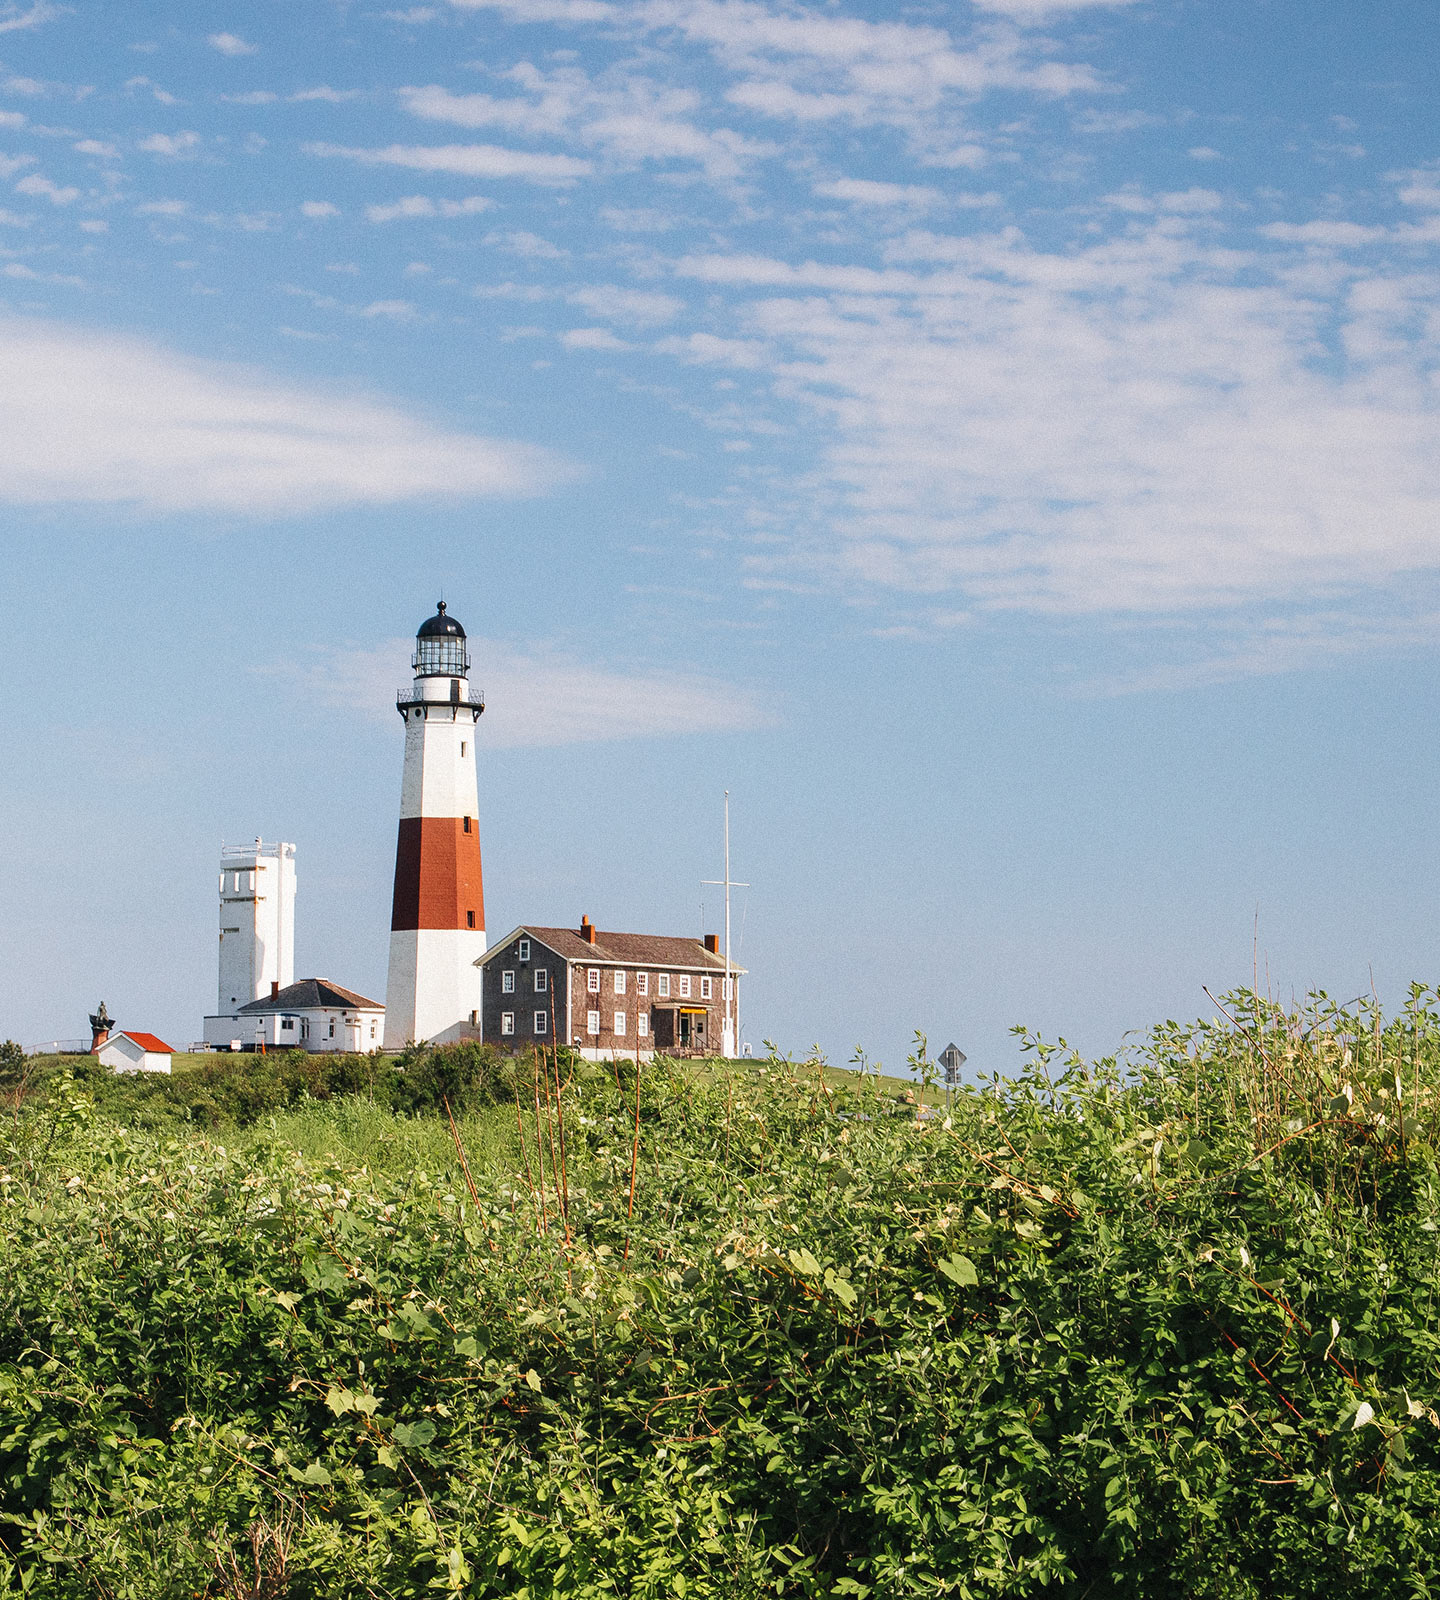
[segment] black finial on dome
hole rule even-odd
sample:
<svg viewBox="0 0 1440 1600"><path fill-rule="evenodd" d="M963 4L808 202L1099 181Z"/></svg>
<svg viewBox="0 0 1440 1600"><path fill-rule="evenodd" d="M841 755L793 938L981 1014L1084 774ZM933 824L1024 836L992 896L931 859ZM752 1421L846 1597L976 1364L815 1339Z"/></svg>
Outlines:
<svg viewBox="0 0 1440 1600"><path fill-rule="evenodd" d="M448 615L446 603L443 599L438 602L436 614L424 622L417 632L417 639L448 637L462 639L466 637L465 630L456 619Z"/></svg>

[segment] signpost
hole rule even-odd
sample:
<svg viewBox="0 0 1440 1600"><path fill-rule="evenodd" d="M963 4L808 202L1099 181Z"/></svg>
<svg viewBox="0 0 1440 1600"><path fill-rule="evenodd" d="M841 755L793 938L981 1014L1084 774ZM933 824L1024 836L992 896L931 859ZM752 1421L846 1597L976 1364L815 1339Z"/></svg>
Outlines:
<svg viewBox="0 0 1440 1600"><path fill-rule="evenodd" d="M952 1042L940 1053L938 1060L943 1070L945 1087L947 1114L950 1108L953 1091L960 1081L961 1070L967 1059L966 1055Z"/></svg>

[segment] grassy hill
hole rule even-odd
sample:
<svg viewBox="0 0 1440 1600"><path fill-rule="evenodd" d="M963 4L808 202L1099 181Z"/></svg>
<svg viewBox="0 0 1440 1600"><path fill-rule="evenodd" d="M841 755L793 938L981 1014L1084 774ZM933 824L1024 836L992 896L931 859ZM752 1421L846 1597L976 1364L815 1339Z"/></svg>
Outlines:
<svg viewBox="0 0 1440 1600"><path fill-rule="evenodd" d="M1026 1037L1023 1073L959 1095L950 1117L920 1119L885 1086L809 1062L608 1064L501 1059L472 1048L340 1061L228 1059L165 1082L117 1080L52 1062L0 1118L0 1592L45 1596L699 1596L1399 1596L1440 1588L1440 1269L1440 1019L1421 990L1400 1017L1336 1010L1322 997L1292 1015L1240 994L1220 1024L1162 1025L1130 1061L1090 1063Z"/></svg>

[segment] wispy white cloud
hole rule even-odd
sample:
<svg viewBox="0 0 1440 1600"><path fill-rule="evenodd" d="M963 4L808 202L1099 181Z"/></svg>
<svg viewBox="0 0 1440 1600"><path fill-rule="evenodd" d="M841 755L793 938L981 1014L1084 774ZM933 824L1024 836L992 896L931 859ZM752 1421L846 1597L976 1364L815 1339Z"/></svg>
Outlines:
<svg viewBox="0 0 1440 1600"><path fill-rule="evenodd" d="M22 30L38 26L63 15L68 8L46 3L42 0L24 10L13 4L0 5L0 33Z"/></svg>
<svg viewBox="0 0 1440 1600"><path fill-rule="evenodd" d="M445 429L388 401L284 381L265 374L195 361L153 343L50 322L4 319L0 332L0 502L129 504L154 512L216 512L236 516L287 516L330 507L411 500L537 493L568 475L559 458L532 446Z"/></svg>
<svg viewBox="0 0 1440 1600"><path fill-rule="evenodd" d="M569 295L570 303L582 306L596 316L640 326L653 326L672 321L684 308L684 302L669 294L610 285L595 285L576 290Z"/></svg>
<svg viewBox="0 0 1440 1600"><path fill-rule="evenodd" d="M1019 23L1048 22L1067 13L1106 9L1117 10L1124 6L1135 4L1138 0L972 0L978 9L1001 15Z"/></svg>
<svg viewBox="0 0 1440 1600"><path fill-rule="evenodd" d="M64 206L73 203L80 195L80 191L77 187L57 185L51 180L38 174L30 174L20 179L14 186L17 193L48 199L53 205Z"/></svg>
<svg viewBox="0 0 1440 1600"><path fill-rule="evenodd" d="M777 711L743 686L703 675L629 668L578 660L558 649L523 648L502 640L471 635L472 681L485 692L486 710L476 735L483 748L545 748L613 741L746 731L776 725ZM268 677L290 681L304 698L347 710L389 727L395 722L394 698L397 676L406 674L414 639L394 638L368 648L327 650L306 666L282 663L262 669Z"/></svg>
<svg viewBox="0 0 1440 1600"><path fill-rule="evenodd" d="M615 82L596 85L582 69L567 66L544 72L523 62L503 75L519 92L498 97L487 94L456 95L437 85L401 89L401 102L414 116L468 128L496 127L524 137L570 135L582 145L602 153L610 163L679 162L696 164L712 179L727 181L737 178L750 163L776 152L770 144L748 139L732 129L703 127L695 118L703 102L697 91L660 85L635 71Z"/></svg>
<svg viewBox="0 0 1440 1600"><path fill-rule="evenodd" d="M197 152L201 144L200 135L192 130L187 130L171 135L157 133L139 141L137 148L144 152L171 158L181 158L190 156Z"/></svg>
<svg viewBox="0 0 1440 1600"><path fill-rule="evenodd" d="M375 204L366 207L366 218L373 223L383 223L399 219L452 218L479 214L494 208L494 201L485 196L471 196L461 200L436 199L426 196L408 196L387 204Z"/></svg>
<svg viewBox="0 0 1440 1600"><path fill-rule="evenodd" d="M290 103L321 102L335 104L345 103L359 97L360 90L337 90L328 86L322 85L295 92L289 96Z"/></svg>
<svg viewBox="0 0 1440 1600"><path fill-rule="evenodd" d="M938 205L944 198L939 190L929 186L860 179L841 179L816 184L813 191L817 196L868 207L925 210Z"/></svg>
<svg viewBox="0 0 1440 1600"><path fill-rule="evenodd" d="M212 48L224 55L232 57L248 56L257 53L257 46L230 32L218 32L208 35L207 41Z"/></svg>
<svg viewBox="0 0 1440 1600"><path fill-rule="evenodd" d="M569 185L592 171L590 162L568 156L517 151L491 145L463 145L429 146L393 145L377 149L348 147L314 142L303 147L313 156L346 158L363 164L397 166L415 170L487 178L515 178L543 185Z"/></svg>
<svg viewBox="0 0 1440 1600"><path fill-rule="evenodd" d="M560 341L565 348L573 350L612 351L624 351L633 348L630 344L622 340L609 329L600 327L589 327L565 331L560 336Z"/></svg>
<svg viewBox="0 0 1440 1600"><path fill-rule="evenodd" d="M417 320L418 314L416 306L412 302L396 299L374 301L359 309L358 315L370 319L378 318L407 323Z"/></svg>
<svg viewBox="0 0 1440 1600"><path fill-rule="evenodd" d="M313 220L321 220L335 217L341 215L340 208L331 202L319 201L309 201L301 203L300 210L302 215Z"/></svg>
<svg viewBox="0 0 1440 1600"><path fill-rule="evenodd" d="M3 275L10 278L76 287L85 287L85 280L74 275L51 272L41 272L23 263L11 262L4 267Z"/></svg>
<svg viewBox="0 0 1440 1600"><path fill-rule="evenodd" d="M1440 357L1440 331L1430 314L1440 279L1413 271L1288 276L1294 256L1265 257L1207 243L1208 199L1083 248L1036 250L1014 232L977 237L912 234L888 244L886 269L719 254L682 258L676 270L705 282L750 290L732 316L734 336L663 340L656 348L688 361L745 364L769 374L777 402L809 413L821 444L815 468L779 509L773 481L750 515L757 527L795 528L769 570L818 571L894 589L964 592L978 606L1061 612L1178 610L1314 597L1440 567L1440 399L1428 375Z"/></svg>

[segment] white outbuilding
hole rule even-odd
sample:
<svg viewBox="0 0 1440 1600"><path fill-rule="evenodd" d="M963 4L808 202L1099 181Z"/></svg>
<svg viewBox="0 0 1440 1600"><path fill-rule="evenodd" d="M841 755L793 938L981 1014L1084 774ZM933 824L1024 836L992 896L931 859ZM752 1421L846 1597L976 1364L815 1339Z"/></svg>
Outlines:
<svg viewBox="0 0 1440 1600"><path fill-rule="evenodd" d="M122 1031L112 1034L94 1053L101 1064L117 1072L155 1072L171 1074L173 1048L153 1034L136 1031Z"/></svg>
<svg viewBox="0 0 1440 1600"><path fill-rule="evenodd" d="M309 978L278 989L272 994L240 1007L230 1025L234 1032L227 1040L212 1040L222 1048L259 1049L298 1049L315 1053L341 1052L368 1053L382 1047L385 1006L323 978ZM208 1040L211 1022L219 1019L206 1018Z"/></svg>

